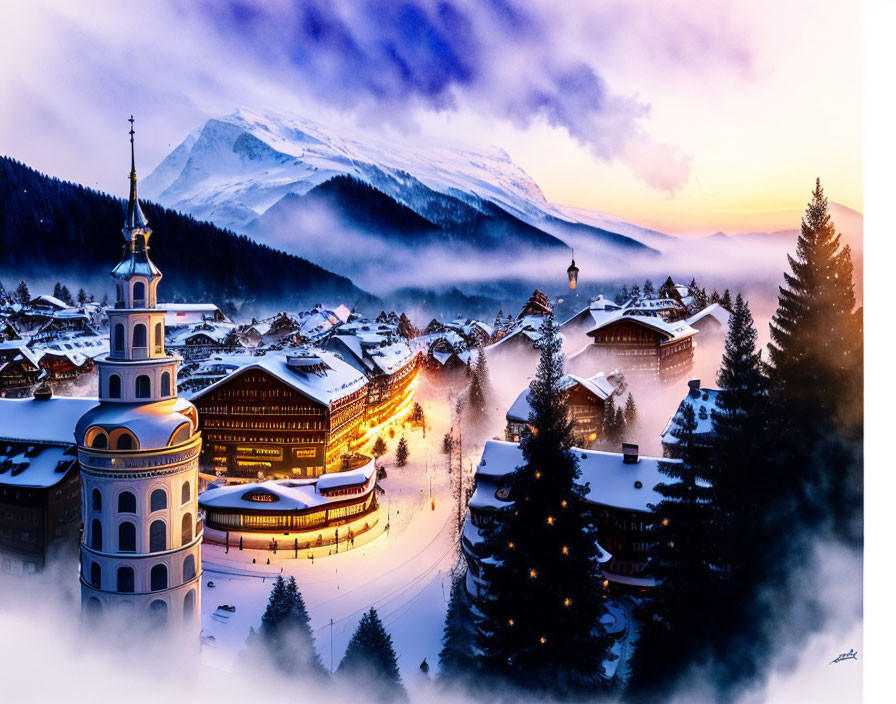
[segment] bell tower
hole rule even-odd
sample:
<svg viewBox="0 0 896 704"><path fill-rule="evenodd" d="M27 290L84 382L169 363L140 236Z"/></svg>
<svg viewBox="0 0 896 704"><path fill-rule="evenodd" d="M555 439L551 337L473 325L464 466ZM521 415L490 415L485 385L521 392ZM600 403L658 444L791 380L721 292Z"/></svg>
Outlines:
<svg viewBox="0 0 896 704"><path fill-rule="evenodd" d="M176 395L176 376L181 358L166 351L164 341L165 312L156 307L157 288L162 275L149 257L150 228L137 198L133 121L130 117L131 166L129 199L122 233L124 238L122 259L110 273L116 282L116 302L107 312L110 323L110 352L95 359L99 374L99 404L81 418L76 429L82 484L81 592L83 610L92 618L110 609L138 623L177 624L188 634L198 636L203 522L198 507L198 457L201 446L196 407Z"/></svg>

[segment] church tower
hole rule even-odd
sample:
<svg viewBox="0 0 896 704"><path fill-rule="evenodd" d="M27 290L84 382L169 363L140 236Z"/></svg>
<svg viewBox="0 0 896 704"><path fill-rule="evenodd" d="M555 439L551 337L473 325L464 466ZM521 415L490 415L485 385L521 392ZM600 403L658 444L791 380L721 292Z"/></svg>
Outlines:
<svg viewBox="0 0 896 704"><path fill-rule="evenodd" d="M198 507L198 458L201 446L196 407L176 395L176 375L181 358L166 351L164 340L165 311L156 308L157 290L162 274L149 257L151 230L137 200L133 121L130 117L131 156L130 191L123 231L123 258L111 273L116 283L116 302L107 312L110 323L110 352L95 359L99 374L99 403L79 420L76 430L82 485L82 536L80 548L80 578L83 608L89 617L108 610L139 623L178 625L198 638L200 627L199 603L200 597L202 522Z"/></svg>

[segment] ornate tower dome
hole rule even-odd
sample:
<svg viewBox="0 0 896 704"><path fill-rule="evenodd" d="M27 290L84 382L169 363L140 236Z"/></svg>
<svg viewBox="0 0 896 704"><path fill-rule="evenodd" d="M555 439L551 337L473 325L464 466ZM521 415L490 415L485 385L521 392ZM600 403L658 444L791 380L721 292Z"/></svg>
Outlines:
<svg viewBox="0 0 896 704"><path fill-rule="evenodd" d="M152 232L137 200L137 179L134 163L134 130L131 116L131 155L130 192L123 232L125 242L122 260L111 272L116 282L116 303L108 312L110 324L110 353L97 358L100 403L79 419L75 432L81 466L83 535L80 547L82 606L89 615L113 608L139 621L179 623L197 637L200 629L199 606L200 593L202 520L198 510L198 457L201 446L196 408L189 402L176 396L176 376L180 358L164 349L164 311L156 308L156 290L162 274L149 258L148 240Z"/></svg>

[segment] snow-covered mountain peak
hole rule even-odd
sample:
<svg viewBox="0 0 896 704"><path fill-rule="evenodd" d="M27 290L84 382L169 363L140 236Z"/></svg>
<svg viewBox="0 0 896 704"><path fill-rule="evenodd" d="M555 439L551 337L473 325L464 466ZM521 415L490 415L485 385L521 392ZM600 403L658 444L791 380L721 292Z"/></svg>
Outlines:
<svg viewBox="0 0 896 704"><path fill-rule="evenodd" d="M413 187L403 193L402 184L419 182L431 189L472 200L492 201L525 219L538 218L551 209L539 187L503 149L493 147L480 151L442 140L374 136L358 133L350 135L307 119L239 109L226 117L211 119L185 139L145 181L143 188L148 197L227 226L239 228L264 212L288 193L301 195L334 176L344 173L366 181L413 208Z"/></svg>

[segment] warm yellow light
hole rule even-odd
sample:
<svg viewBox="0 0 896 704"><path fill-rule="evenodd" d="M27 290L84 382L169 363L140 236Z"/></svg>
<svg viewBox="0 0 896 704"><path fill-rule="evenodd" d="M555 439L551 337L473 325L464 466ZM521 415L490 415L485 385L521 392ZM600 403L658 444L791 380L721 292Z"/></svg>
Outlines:
<svg viewBox="0 0 896 704"><path fill-rule="evenodd" d="M597 434L596 432L592 432L588 437L589 441L595 441L597 438Z"/></svg>
<svg viewBox="0 0 896 704"><path fill-rule="evenodd" d="M675 546L674 540L669 542L669 547L674 548Z"/></svg>
<svg viewBox="0 0 896 704"><path fill-rule="evenodd" d="M569 553L568 547L566 546L562 546L562 552L564 555L568 555Z"/></svg>
<svg viewBox="0 0 896 704"><path fill-rule="evenodd" d="M570 606L572 602L570 598L566 597L568 598L564 599L564 606L568 607Z"/></svg>
<svg viewBox="0 0 896 704"><path fill-rule="evenodd" d="M605 588L609 586L609 582L608 579L605 579L603 582L603 587Z"/></svg>
<svg viewBox="0 0 896 704"><path fill-rule="evenodd" d="M669 522L670 521L666 518L665 517L662 521L662 525L664 526L668 526Z"/></svg>
<svg viewBox="0 0 896 704"><path fill-rule="evenodd" d="M539 640L541 644L545 644L546 643L546 639L543 635Z"/></svg>
<svg viewBox="0 0 896 704"><path fill-rule="evenodd" d="M515 543L512 541L511 540L508 544L508 548L510 549L514 549L515 547Z"/></svg>
<svg viewBox="0 0 896 704"><path fill-rule="evenodd" d="M535 569L530 569L529 574L530 578L534 578L533 579L537 577L537 573Z"/></svg>
<svg viewBox="0 0 896 704"><path fill-rule="evenodd" d="M561 506L565 508L568 504L568 503L565 499L561 501Z"/></svg>
<svg viewBox="0 0 896 704"><path fill-rule="evenodd" d="M555 521L554 517L552 516L548 516L547 518L547 522L549 525L553 525Z"/></svg>
<svg viewBox="0 0 896 704"><path fill-rule="evenodd" d="M513 626L515 622L514 623L514 619L510 618L512 619L509 619L508 624L511 626Z"/></svg>

